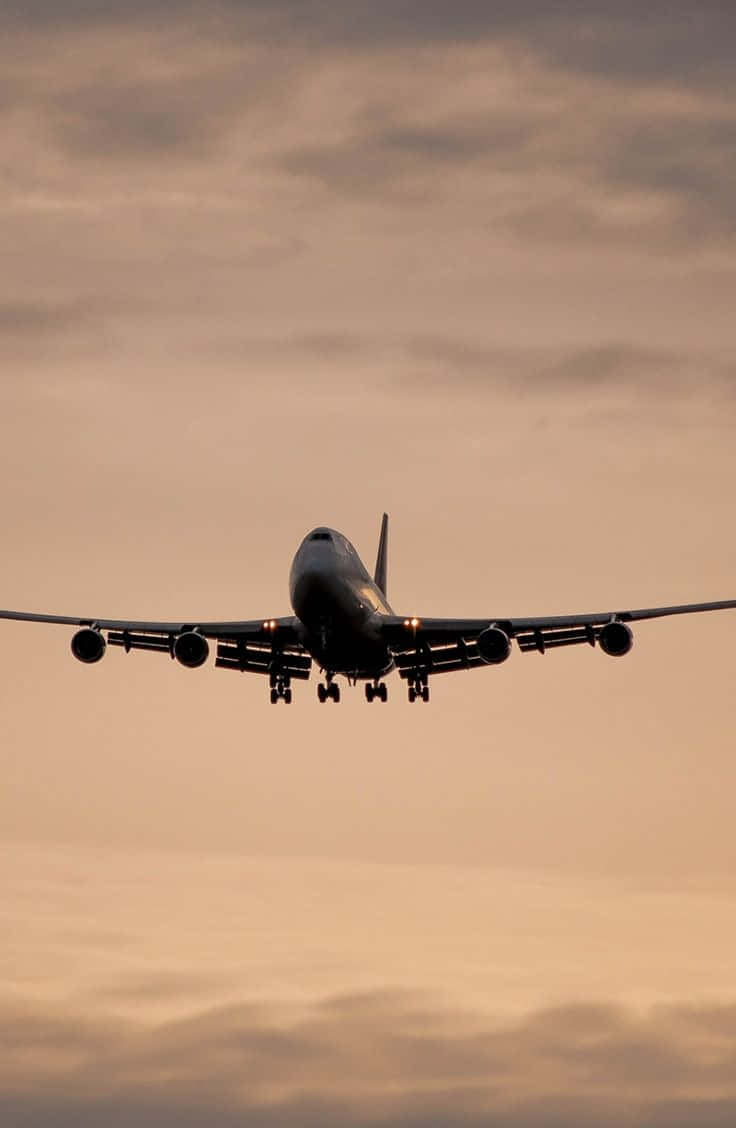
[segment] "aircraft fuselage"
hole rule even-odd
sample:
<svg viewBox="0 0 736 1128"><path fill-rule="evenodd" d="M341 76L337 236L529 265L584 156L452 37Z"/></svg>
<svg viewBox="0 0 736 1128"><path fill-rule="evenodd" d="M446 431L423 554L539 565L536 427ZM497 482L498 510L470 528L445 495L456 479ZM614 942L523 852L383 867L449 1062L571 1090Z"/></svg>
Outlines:
<svg viewBox="0 0 736 1128"><path fill-rule="evenodd" d="M359 678L378 678L392 668L393 660L380 634L380 617L393 613L384 596L369 574L352 544L338 531L320 526L306 536L293 559L290 576L290 595L292 607L302 626L302 642L317 663L325 670Z"/></svg>

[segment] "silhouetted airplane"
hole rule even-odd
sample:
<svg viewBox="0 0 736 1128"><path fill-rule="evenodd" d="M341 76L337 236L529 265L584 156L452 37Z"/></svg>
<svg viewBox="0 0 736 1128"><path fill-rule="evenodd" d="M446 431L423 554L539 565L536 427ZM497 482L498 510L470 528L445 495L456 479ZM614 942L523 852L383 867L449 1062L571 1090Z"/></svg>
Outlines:
<svg viewBox="0 0 736 1128"><path fill-rule="evenodd" d="M306 536L291 563L290 592L294 616L230 622L185 621L177 622L132 621L1 611L0 619L74 625L80 628L71 639L72 654L83 663L96 663L104 656L107 643L126 649L164 651L185 667L198 668L209 659L208 639L217 640L216 667L267 675L272 703L292 701L291 681L309 679L313 659L326 676L317 686L319 702L341 700L335 675L344 675L352 685L364 680L366 700L387 701L387 685L383 679L395 668L407 684L409 701L429 700L428 678L435 674L502 663L509 657L514 639L522 652L547 650L582 643L599 646L609 656L624 656L632 648L633 634L627 623L671 615L736 608L736 600L602 613L529 618L487 616L477 619L447 619L395 616L387 601L388 516L384 513L374 576L372 580L354 547L339 531L319 526Z"/></svg>

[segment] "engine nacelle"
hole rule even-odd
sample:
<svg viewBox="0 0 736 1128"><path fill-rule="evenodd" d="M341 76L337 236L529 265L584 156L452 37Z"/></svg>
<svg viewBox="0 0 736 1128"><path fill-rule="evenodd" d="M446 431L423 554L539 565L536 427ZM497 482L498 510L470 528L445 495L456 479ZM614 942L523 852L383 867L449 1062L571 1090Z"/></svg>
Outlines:
<svg viewBox="0 0 736 1128"><path fill-rule="evenodd" d="M101 632L93 628L88 627L81 629L75 633L71 641L71 650L76 659L86 664L93 664L99 661L104 657L106 649L106 640Z"/></svg>
<svg viewBox="0 0 736 1128"><path fill-rule="evenodd" d="M486 664L500 664L510 657L511 643L509 636L500 627L492 626L483 631L477 638L477 647L479 655Z"/></svg>
<svg viewBox="0 0 736 1128"><path fill-rule="evenodd" d="M626 655L631 649L633 645L633 634L630 628L622 622L613 621L604 625L600 630L598 637L600 647L607 655L616 657Z"/></svg>
<svg viewBox="0 0 736 1128"><path fill-rule="evenodd" d="M176 636L173 647L173 655L179 663L188 668L197 668L201 666L207 661L209 654L209 646L206 638L196 631L188 631Z"/></svg>

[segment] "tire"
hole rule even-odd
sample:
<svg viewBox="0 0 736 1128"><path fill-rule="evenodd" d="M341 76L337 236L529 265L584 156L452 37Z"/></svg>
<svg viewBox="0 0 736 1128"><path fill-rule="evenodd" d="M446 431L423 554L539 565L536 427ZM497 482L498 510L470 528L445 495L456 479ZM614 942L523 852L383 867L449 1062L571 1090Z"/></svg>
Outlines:
<svg viewBox="0 0 736 1128"><path fill-rule="evenodd" d="M325 703L327 699L327 691L323 683L319 683L317 689L318 699L320 703Z"/></svg>
<svg viewBox="0 0 736 1128"><path fill-rule="evenodd" d="M373 702L375 695L374 687L368 683L366 683L365 688L365 695L366 699L369 703Z"/></svg>
<svg viewBox="0 0 736 1128"><path fill-rule="evenodd" d="M270 692L270 701L273 705L277 704L278 700L278 692L276 688L272 688Z"/></svg>
<svg viewBox="0 0 736 1128"><path fill-rule="evenodd" d="M292 692L290 688L284 689L283 697L285 704L289 705L292 701Z"/></svg>
<svg viewBox="0 0 736 1128"><path fill-rule="evenodd" d="M421 692L421 696L424 703L427 703L429 700L429 687L425 685Z"/></svg>
<svg viewBox="0 0 736 1128"><path fill-rule="evenodd" d="M413 686L408 689L408 699L410 703L414 703L416 699L416 691Z"/></svg>
<svg viewBox="0 0 736 1128"><path fill-rule="evenodd" d="M388 688L386 684L381 684L379 688L379 693L380 699L382 703L386 703L388 698Z"/></svg>
<svg viewBox="0 0 736 1128"><path fill-rule="evenodd" d="M330 694L334 703L340 703L340 688L336 683L332 683L330 690Z"/></svg>

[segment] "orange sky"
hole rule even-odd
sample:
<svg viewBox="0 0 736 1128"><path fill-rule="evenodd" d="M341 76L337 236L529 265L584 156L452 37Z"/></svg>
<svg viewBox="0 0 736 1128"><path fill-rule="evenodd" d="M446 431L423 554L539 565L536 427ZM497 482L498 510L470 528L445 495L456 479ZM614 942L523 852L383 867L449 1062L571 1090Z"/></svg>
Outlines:
<svg viewBox="0 0 736 1128"><path fill-rule="evenodd" d="M136 3L30 0L1 14L0 464L3 484L2 606L73 614L170 618L263 617L288 613L287 571L299 539L316 523L342 528L372 565L381 511L392 513L390 598L398 613L507 616L734 597L734 473L734 15L721 3L621 4L339 3ZM734 1100L725 1077L698 1064L733 1052L733 688L733 618L728 613L640 626L632 655L618 663L583 647L436 680L430 708L409 707L396 678L387 708L368 708L358 688L337 708L318 707L313 684L296 687L293 707L270 709L262 679L212 669L188 672L156 655L112 653L95 669L72 662L65 629L3 624L0 823L7 867L3 972L10 1065L0 1086L11 1123L166 1122L183 1111L162 1089L150 1107L88 1082L105 1029L122 1078L146 1088L149 1023L192 1020L191 1041L166 1043L183 1077L224 1007L311 1008L286 1073L314 1052L312 1037L338 1040L304 1092L340 1119L354 1105L397 1124L428 1113L419 1094L438 1072L431 1055L419 1080L406 1060L359 1085L363 1023L389 1059L391 1026L414 1012L399 993L375 1018L374 992L419 992L438 1045L451 1024L438 1122L512 1114L481 1085L497 1058L485 1041L478 1066L469 1029L519 1022L530 1081L508 1072L498 1091L518 1094L534 1126L576 1116L619 1117L621 1044L648 1046L625 1115L686 1124L688 1103ZM255 1106L227 1073L219 1124L243 1106L266 1123L263 1101L307 1124L307 1106L273 1087L266 1065ZM682 1086L656 1061L674 1045L691 1070ZM569 1035L574 1043L557 1074L540 1059ZM601 1046L600 1076L579 1061L581 1042ZM37 1023L51 1027L49 1057L31 1055ZM64 1058L68 1031L92 1030L88 1043ZM127 1022L141 1024L136 1052L118 1046ZM341 1068L355 1084L335 1096ZM546 1006L580 1010L545 1020ZM207 1057L207 1086L221 1067Z"/></svg>

